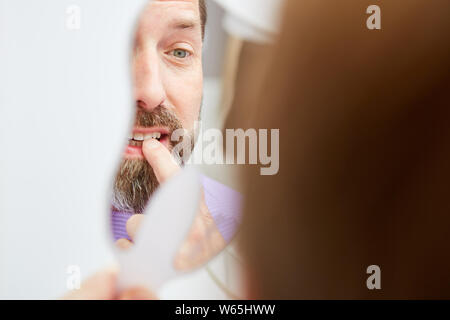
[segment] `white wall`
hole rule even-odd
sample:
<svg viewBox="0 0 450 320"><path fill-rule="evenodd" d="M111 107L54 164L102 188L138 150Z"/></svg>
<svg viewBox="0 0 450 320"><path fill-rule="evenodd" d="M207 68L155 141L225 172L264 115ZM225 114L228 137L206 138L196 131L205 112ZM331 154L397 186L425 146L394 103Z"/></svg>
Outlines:
<svg viewBox="0 0 450 320"><path fill-rule="evenodd" d="M126 136L132 109L128 65L130 40L136 17L145 0L0 0L0 299L42 299L55 298L66 292L67 269L68 265L79 265L83 278L113 261L107 219L109 187ZM205 76L204 119L211 123L215 120L220 93L220 79L222 54L225 38L220 28L222 14L217 6L211 5L205 56ZM79 30L68 30L66 26L66 8L74 4L81 8L81 25ZM183 291L174 283L172 292L191 292L193 297L223 297L219 293L196 292L194 288L210 288L206 281L203 286L189 287ZM169 298L176 296L168 289L163 294Z"/></svg>
<svg viewBox="0 0 450 320"><path fill-rule="evenodd" d="M104 266L112 260L106 225L108 186L126 136L131 109L128 57L129 38L138 11L144 0L38 0L0 0L0 178L0 220L1 224L0 269L0 298L25 298L42 299L56 297L66 291L67 265L80 265L82 277ZM81 30L71 31L66 28L66 7L71 4L79 5L82 11Z"/></svg>

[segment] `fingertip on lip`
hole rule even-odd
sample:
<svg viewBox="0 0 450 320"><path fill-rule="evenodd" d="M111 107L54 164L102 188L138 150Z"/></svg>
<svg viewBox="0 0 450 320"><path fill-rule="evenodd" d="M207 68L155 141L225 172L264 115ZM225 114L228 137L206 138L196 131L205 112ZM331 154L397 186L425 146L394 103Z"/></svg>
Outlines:
<svg viewBox="0 0 450 320"><path fill-rule="evenodd" d="M155 139L147 139L149 140L145 140L143 144L144 147L150 149L155 149L160 147L161 145L161 143Z"/></svg>

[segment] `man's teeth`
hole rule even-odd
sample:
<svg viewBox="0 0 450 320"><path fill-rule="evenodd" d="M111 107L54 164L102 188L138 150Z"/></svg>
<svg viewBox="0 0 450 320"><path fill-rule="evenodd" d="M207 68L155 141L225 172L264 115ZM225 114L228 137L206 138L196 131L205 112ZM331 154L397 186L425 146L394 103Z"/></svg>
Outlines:
<svg viewBox="0 0 450 320"><path fill-rule="evenodd" d="M144 140L151 139L160 139L161 137L161 133L157 132L154 133L149 134L145 134L144 136Z"/></svg>
<svg viewBox="0 0 450 320"><path fill-rule="evenodd" d="M141 142L145 140L152 139L158 139L158 141L161 137L161 133L159 132L155 132L153 133L144 134L142 133L135 133L130 137L130 140L141 141Z"/></svg>

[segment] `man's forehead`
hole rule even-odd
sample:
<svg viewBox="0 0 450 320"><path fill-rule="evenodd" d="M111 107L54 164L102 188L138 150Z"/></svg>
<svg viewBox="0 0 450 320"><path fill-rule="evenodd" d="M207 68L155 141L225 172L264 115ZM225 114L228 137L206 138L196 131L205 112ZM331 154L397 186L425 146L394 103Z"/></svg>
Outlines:
<svg viewBox="0 0 450 320"><path fill-rule="evenodd" d="M191 11L197 15L199 15L199 0L151 0L148 5L147 7L150 11L152 7L153 9L159 8L163 9L165 8L169 9L170 8L178 8L176 9Z"/></svg>
<svg viewBox="0 0 450 320"><path fill-rule="evenodd" d="M166 2L166 3L170 2L177 3L181 2L190 3L198 5L199 1L200 0L154 0L150 2Z"/></svg>
<svg viewBox="0 0 450 320"><path fill-rule="evenodd" d="M165 25L174 28L199 28L201 23L200 19L199 4L199 0L153 0L148 3L140 18L139 26L147 29L146 26L150 28L156 28L155 23L159 26Z"/></svg>

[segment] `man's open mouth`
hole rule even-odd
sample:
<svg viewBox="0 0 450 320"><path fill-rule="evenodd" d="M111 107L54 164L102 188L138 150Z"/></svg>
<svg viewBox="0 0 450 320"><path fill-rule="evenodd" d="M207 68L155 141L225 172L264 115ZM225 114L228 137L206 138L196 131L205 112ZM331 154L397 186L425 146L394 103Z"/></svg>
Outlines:
<svg viewBox="0 0 450 320"><path fill-rule="evenodd" d="M155 139L161 142L165 141L169 135L159 132L146 133L134 132L129 138L129 145L133 147L142 147L144 141L150 139Z"/></svg>

